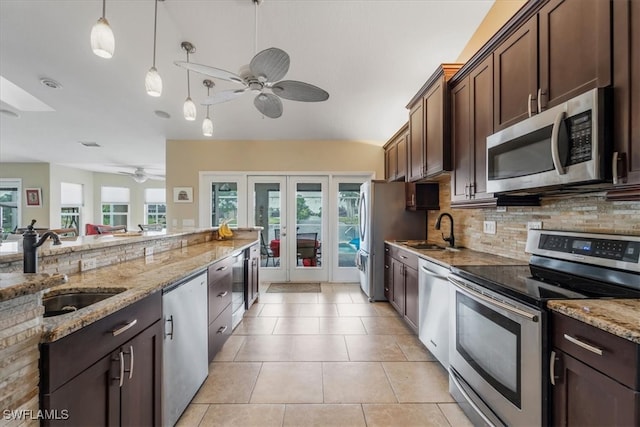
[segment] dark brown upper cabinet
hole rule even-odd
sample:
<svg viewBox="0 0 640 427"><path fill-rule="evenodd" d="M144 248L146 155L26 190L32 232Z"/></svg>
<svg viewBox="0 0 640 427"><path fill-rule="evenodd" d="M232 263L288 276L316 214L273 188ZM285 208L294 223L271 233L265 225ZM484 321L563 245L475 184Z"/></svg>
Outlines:
<svg viewBox="0 0 640 427"><path fill-rule="evenodd" d="M525 118L538 113L596 87L609 86L612 81L611 23L612 13L612 4L610 0L550 0L543 5L536 14L520 25L517 30L497 46L494 52L494 104L495 112L494 119L495 131L505 128Z"/></svg>
<svg viewBox="0 0 640 427"><path fill-rule="evenodd" d="M409 132L407 181L411 182L433 177L452 169L451 147L449 134L450 130L449 117L450 117L448 80L458 71L462 64L442 64L413 98L407 106L409 110Z"/></svg>
<svg viewBox="0 0 640 427"><path fill-rule="evenodd" d="M384 145L385 155L385 178L388 182L395 181L404 181L406 176L407 166L407 156L408 132L408 122Z"/></svg>

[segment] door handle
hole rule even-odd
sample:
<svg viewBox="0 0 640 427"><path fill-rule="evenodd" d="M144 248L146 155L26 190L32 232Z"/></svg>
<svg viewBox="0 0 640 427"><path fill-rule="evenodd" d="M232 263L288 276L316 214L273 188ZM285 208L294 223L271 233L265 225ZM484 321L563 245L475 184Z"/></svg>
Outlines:
<svg viewBox="0 0 640 427"><path fill-rule="evenodd" d="M120 369L119 376L115 378L113 378L119 380L119 387L123 387L124 373L125 372L124 365L124 354L121 350L119 353L119 357L114 360L120 362Z"/></svg>
<svg viewBox="0 0 640 427"><path fill-rule="evenodd" d="M227 266L221 266L223 267L219 267L215 270L218 271L223 271L227 269L229 267Z"/></svg>
<svg viewBox="0 0 640 427"><path fill-rule="evenodd" d="M528 116L529 118L532 117L532 107L531 107L533 99L532 96L531 92L528 96Z"/></svg>
<svg viewBox="0 0 640 427"><path fill-rule="evenodd" d="M551 151L553 164L556 171L559 175L563 175L567 173L564 167L561 163L561 160L559 154L559 135L560 127L566 115L565 111L558 113L554 121L551 138Z"/></svg>
<svg viewBox="0 0 640 427"><path fill-rule="evenodd" d="M556 384L555 379L556 378L555 373L555 365L557 358L556 353L555 351L551 351L550 358L549 372L550 376L550 381L553 386L557 385Z"/></svg>
<svg viewBox="0 0 640 427"><path fill-rule="evenodd" d="M217 330L217 334L221 334L225 332L228 328L228 326L226 325L221 327Z"/></svg>
<svg viewBox="0 0 640 427"><path fill-rule="evenodd" d="M166 322L171 324L171 332L167 333L165 333L165 337L170 337L170 340L174 339L173 338L174 326L173 315L170 315L168 319L166 319Z"/></svg>
<svg viewBox="0 0 640 427"><path fill-rule="evenodd" d="M542 100L542 96L545 95L546 95L546 91L544 91L540 88L538 88L537 99L538 113L540 113L543 111Z"/></svg>
<svg viewBox="0 0 640 427"><path fill-rule="evenodd" d="M123 353L126 354L130 354L131 360L130 364L130 368L131 369L123 371L129 373L129 380L131 380L133 375L134 363L134 356L133 347L131 344L130 348L130 352L128 353ZM123 365L124 367L124 362Z"/></svg>
<svg viewBox="0 0 640 427"><path fill-rule="evenodd" d="M222 298L226 296L227 294L228 296L228 291L225 291L217 295L217 297Z"/></svg>

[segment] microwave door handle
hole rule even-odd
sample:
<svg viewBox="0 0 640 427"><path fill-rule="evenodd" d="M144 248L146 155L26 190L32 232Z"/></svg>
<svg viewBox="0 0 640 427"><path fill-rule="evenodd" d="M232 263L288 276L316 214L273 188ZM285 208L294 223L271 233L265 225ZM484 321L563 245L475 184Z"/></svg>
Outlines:
<svg viewBox="0 0 640 427"><path fill-rule="evenodd" d="M559 153L559 134L562 123L566 116L566 114L564 111L557 114L553 126L551 138L551 151L553 164L556 171L558 175L562 175L566 174L566 171L563 165L562 165Z"/></svg>

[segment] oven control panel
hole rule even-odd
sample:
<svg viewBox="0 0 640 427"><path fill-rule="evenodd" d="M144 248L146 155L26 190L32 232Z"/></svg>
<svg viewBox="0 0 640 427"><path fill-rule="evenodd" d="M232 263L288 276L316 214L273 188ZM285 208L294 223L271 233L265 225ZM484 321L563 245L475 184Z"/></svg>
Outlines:
<svg viewBox="0 0 640 427"><path fill-rule="evenodd" d="M550 234L542 232L539 239L538 248L549 251L574 254L625 262L638 263L640 256L640 242L592 237L571 236Z"/></svg>

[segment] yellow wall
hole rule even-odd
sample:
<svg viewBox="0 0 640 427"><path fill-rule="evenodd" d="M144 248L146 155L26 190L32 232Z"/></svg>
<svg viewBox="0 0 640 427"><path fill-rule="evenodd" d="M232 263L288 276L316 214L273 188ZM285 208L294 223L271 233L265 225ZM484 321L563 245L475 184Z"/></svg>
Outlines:
<svg viewBox="0 0 640 427"><path fill-rule="evenodd" d="M316 171L321 172L359 172L374 173L377 178L384 179L384 153L381 146L356 141L185 141L168 140L166 146L167 224L171 224L175 219L179 225L183 219L198 218L199 171L244 171L288 173ZM184 204L173 204L172 187L193 187L194 203Z"/></svg>
<svg viewBox="0 0 640 427"><path fill-rule="evenodd" d="M50 188L50 178L49 180L50 169L48 163L0 163L0 178L15 179L21 179L22 183L21 200L21 228L29 225L32 219L37 219L36 227L50 227L50 212L49 208ZM42 194L41 207L27 207L25 197L25 188L38 188L42 189Z"/></svg>

